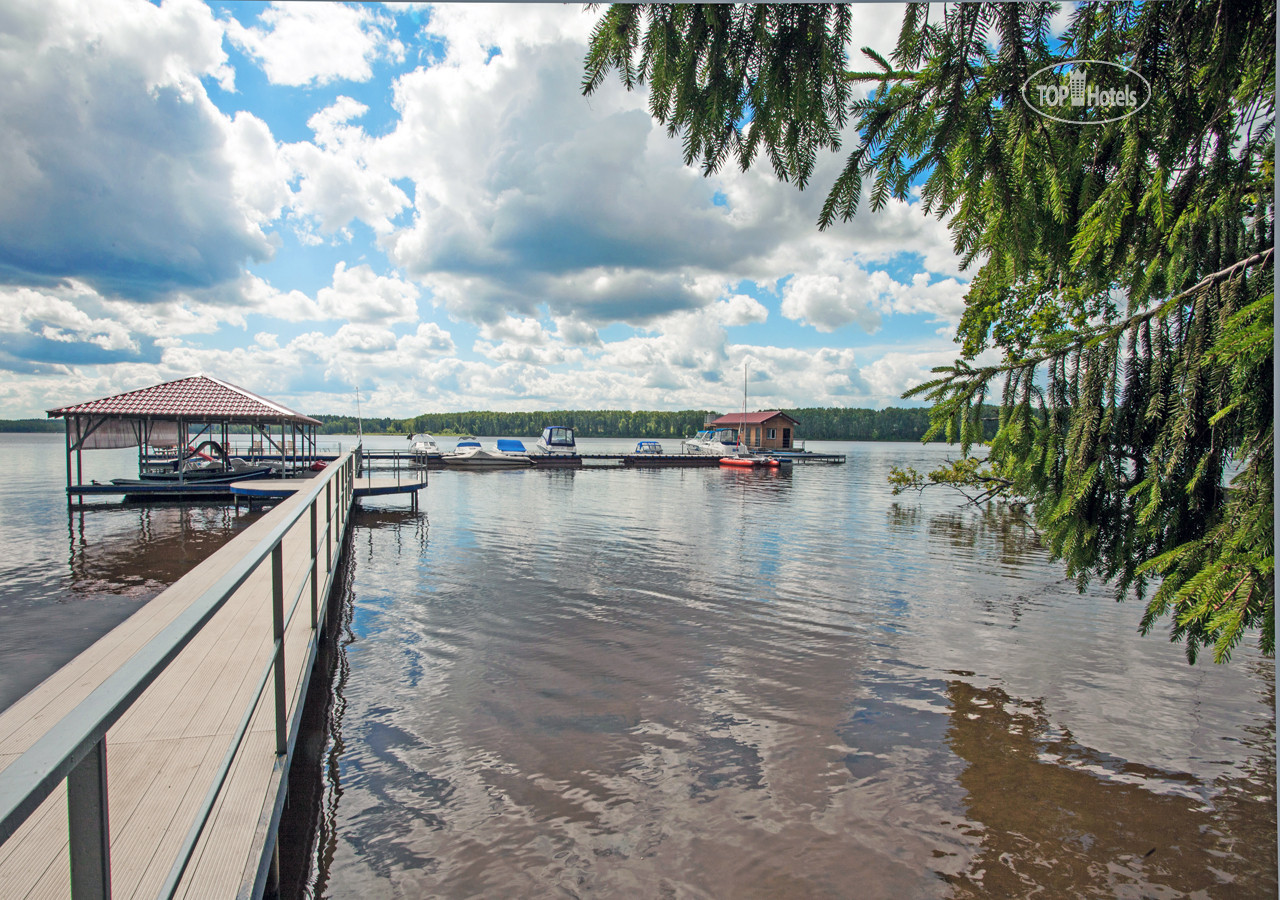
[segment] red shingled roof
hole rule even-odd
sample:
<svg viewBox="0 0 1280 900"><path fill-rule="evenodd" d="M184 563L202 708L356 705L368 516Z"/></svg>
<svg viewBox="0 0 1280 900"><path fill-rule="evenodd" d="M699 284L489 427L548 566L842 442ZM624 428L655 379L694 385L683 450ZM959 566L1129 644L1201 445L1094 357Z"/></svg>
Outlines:
<svg viewBox="0 0 1280 900"><path fill-rule="evenodd" d="M740 412L725 414L712 421L710 425L717 427L732 427L743 424L754 425L760 425L773 418L781 416L796 424L799 424L797 420L787 414L777 410L752 412L744 414Z"/></svg>
<svg viewBox="0 0 1280 900"><path fill-rule="evenodd" d="M288 421L300 424L321 425L318 420L298 413L280 404L270 401L242 388L205 375L198 375L105 398L47 411L50 418L78 415L100 415L104 416L209 419L233 421Z"/></svg>

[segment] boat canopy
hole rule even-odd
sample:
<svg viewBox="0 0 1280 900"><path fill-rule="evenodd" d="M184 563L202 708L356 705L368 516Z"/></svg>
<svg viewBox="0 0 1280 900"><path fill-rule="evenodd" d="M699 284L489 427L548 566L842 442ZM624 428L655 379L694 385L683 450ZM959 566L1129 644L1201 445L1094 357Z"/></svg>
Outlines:
<svg viewBox="0 0 1280 900"><path fill-rule="evenodd" d="M497 439L497 448L500 452L505 453L524 454L528 452L520 440L512 439Z"/></svg>
<svg viewBox="0 0 1280 900"><path fill-rule="evenodd" d="M572 449L576 448L573 429L565 426L547 426L544 430L542 436L542 443L550 448L561 448Z"/></svg>

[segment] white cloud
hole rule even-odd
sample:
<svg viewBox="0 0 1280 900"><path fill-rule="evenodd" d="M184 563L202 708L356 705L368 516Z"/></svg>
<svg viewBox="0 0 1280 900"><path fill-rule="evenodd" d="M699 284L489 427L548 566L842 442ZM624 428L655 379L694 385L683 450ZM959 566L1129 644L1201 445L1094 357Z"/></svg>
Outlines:
<svg viewBox="0 0 1280 900"><path fill-rule="evenodd" d="M173 0L157 7L145 2L117 2L106 15L96 3L20 1L5 10L6 41L0 42L0 119L0 172L0 277L11 283L40 284L63 278L78 278L101 291L150 299L171 291L208 287L236 277L244 260L269 257L273 249L261 229L263 210L276 202L238 178L232 147L235 130L206 98L202 77L229 83L220 29L205 6L188 0Z"/></svg>
<svg viewBox="0 0 1280 900"><path fill-rule="evenodd" d="M108 350L139 350L138 344L127 328L111 317L92 317L75 302L78 298L90 293L81 285L72 285L59 296L42 291L21 288L0 290L0 332L12 334L24 333L37 335L47 340L63 343L86 343Z"/></svg>
<svg viewBox="0 0 1280 900"><path fill-rule="evenodd" d="M382 58L401 60L405 49L394 36L394 24L376 8L336 3L274 3L260 15L256 26L245 27L232 17L226 21L227 36L238 47L261 64L272 84L296 86L328 83L336 80L367 81L372 75L372 62Z"/></svg>
<svg viewBox="0 0 1280 900"><path fill-rule="evenodd" d="M456 346L449 333L433 322L420 323L414 334L399 338L398 349L404 354L416 357L438 356L456 353Z"/></svg>
<svg viewBox="0 0 1280 900"><path fill-rule="evenodd" d="M957 324L964 309L963 298L969 287L954 278L946 278L933 283L927 273L915 273L908 284L899 283L883 270L867 271L858 259L850 259L838 265L824 265L816 271L795 275L783 288L781 310L785 317L811 325L821 332L833 332L847 325L856 324L869 334L878 331L885 315L926 313L951 329Z"/></svg>
<svg viewBox="0 0 1280 900"><path fill-rule="evenodd" d="M331 319L343 319L353 323L386 323L411 320L416 317L416 301L419 293L416 287L396 277L377 275L370 266L364 264L348 269L343 261L335 265L332 286L321 289L316 296L322 314Z"/></svg>
<svg viewBox="0 0 1280 900"><path fill-rule="evenodd" d="M481 337L488 341L511 341L515 343L537 346L543 346L547 344L549 337L541 322L531 317L508 316L496 322L482 324L479 329Z"/></svg>
<svg viewBox="0 0 1280 900"><path fill-rule="evenodd" d="M731 326L738 326L753 323L762 323L768 320L768 311L765 306L753 298L740 294L735 294L717 303L716 310L723 324Z"/></svg>
<svg viewBox="0 0 1280 900"><path fill-rule="evenodd" d="M313 221L321 231L330 234L339 233L355 220L362 221L379 234L389 234L393 229L392 221L411 201L393 181L395 175L378 162L378 143L368 139L362 129L348 123L366 112L368 107L342 95L330 106L312 116L307 123L316 134L316 143L300 142L286 145L281 150L282 156L300 180L291 202L291 213L302 222L301 230L307 234Z"/></svg>
<svg viewBox="0 0 1280 900"><path fill-rule="evenodd" d="M627 93L613 78L589 99L579 89L586 36L597 18L573 6L450 4L429 8L422 57L443 41L438 61L384 81L395 115L385 124L367 108L376 92L339 88L334 82L381 78L402 54L391 19L405 7L275 5L246 28L187 0L118 3L107 17L89 3L20 1L5 8L0 73L15 88L0 97L0 208L0 279L17 286L0 295L0 368L27 372L22 404L98 396L200 371L217 373L302 409L348 411L356 384L366 391L368 414L407 415L424 409L572 407L739 408L745 361L752 405L886 405L922 370L955 354L931 334L914 355L897 348L853 351L848 344L895 315L923 316L948 329L962 310L963 285L945 226L904 202L818 233L817 211L847 152L823 154L807 191L776 181L765 163L744 174L731 165L707 179L681 160L681 144L650 119L645 92ZM279 84L308 88L287 92L240 77L247 94L217 95L225 115L206 96L206 85L236 86L222 43L222 29ZM794 334L799 321L832 335L827 346L764 346L742 342L779 308L777 334ZM896 35L898 8L855 7L857 41L888 49ZM312 140L277 140L281 100L311 129ZM868 267L919 273L900 282ZM289 235L269 233L283 222L294 229L301 252ZM290 255L280 265L255 265L278 252ZM7 301L18 289L30 292L21 305ZM313 281L333 267L330 285Z"/></svg>
<svg viewBox="0 0 1280 900"><path fill-rule="evenodd" d="M873 333L879 329L882 317L877 307L880 296L889 289L892 281L887 274L881 271L869 273L850 262L842 272L816 274L804 273L796 275L784 288L781 311L784 316L813 326L820 331L829 333L854 322L868 333Z"/></svg>

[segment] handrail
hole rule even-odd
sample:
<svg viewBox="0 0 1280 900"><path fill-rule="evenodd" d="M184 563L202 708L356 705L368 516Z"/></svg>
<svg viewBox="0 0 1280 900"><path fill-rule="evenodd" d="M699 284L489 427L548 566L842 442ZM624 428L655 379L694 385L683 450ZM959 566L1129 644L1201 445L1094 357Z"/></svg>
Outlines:
<svg viewBox="0 0 1280 900"><path fill-rule="evenodd" d="M280 547L285 537L335 480L339 481L340 500L349 511L360 453L360 447L344 455L306 488L293 516L275 525L254 547L70 711L64 715L11 764L0 771L0 843L6 842L63 780L77 773L68 784L73 896L78 883L98 885L106 878L104 897L109 895L109 860L98 856L107 852L105 836L99 835L99 847L77 848L78 828L95 829L76 815L76 792L92 786L92 777L80 774L82 762L105 768L105 739L107 732L270 555ZM97 785L101 803L99 830L106 830L105 781ZM312 542L312 573L320 549ZM84 873L86 863L101 869L97 872ZM330 535L325 533L326 558L332 559L328 550ZM326 503L332 503L332 493L327 493Z"/></svg>

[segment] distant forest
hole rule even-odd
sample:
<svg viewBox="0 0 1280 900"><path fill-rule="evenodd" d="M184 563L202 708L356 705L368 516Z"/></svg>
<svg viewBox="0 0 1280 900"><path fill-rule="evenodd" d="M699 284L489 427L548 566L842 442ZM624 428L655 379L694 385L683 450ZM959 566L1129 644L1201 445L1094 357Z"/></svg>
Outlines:
<svg viewBox="0 0 1280 900"><path fill-rule="evenodd" d="M578 437L641 438L686 438L702 428L708 414L708 410L658 411L592 410L517 412L472 411L449 413L428 413L407 419L385 418L365 418L362 422L364 434L397 434L428 433L435 435L536 436L549 424L573 427ZM799 421L796 438L802 440L889 441L920 441L928 428L928 408L891 408L880 410L833 408L804 408L783 410ZM350 434L356 432L356 417L320 415L323 434Z"/></svg>
<svg viewBox="0 0 1280 900"><path fill-rule="evenodd" d="M573 427L579 437L640 438L684 438L701 429L708 415L718 415L705 410L664 411L574 410L566 411L507 412L479 411L422 414L411 418L371 417L362 420L364 434L409 434L426 432L436 435L537 436L547 424ZM802 440L885 441L920 441L929 425L927 408L848 409L844 408L803 408L783 410L799 421L796 438ZM0 420L0 432L62 432L64 427L61 419ZM354 416L318 415L322 434L356 434L358 422Z"/></svg>
<svg viewBox="0 0 1280 900"><path fill-rule="evenodd" d="M23 432L27 433L38 432L53 432L62 433L65 429L63 421L59 419L18 419L14 420L0 420L0 433L7 432Z"/></svg>

